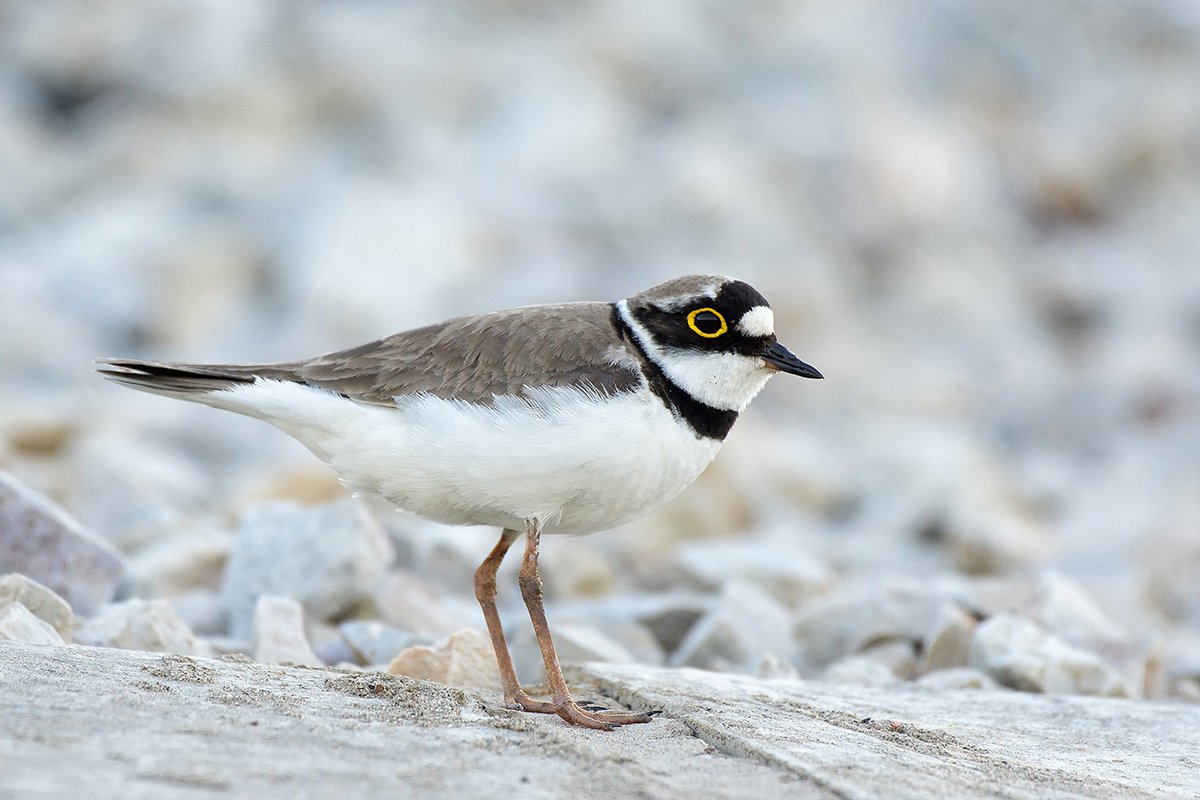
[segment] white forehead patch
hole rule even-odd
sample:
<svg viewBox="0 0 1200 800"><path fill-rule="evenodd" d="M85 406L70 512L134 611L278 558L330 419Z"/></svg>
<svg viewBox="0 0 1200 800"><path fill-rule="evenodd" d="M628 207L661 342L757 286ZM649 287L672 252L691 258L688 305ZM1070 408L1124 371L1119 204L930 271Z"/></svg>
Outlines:
<svg viewBox="0 0 1200 800"><path fill-rule="evenodd" d="M762 337L775 333L773 312L768 306L756 306L745 313L737 323L737 329L744 335L751 337Z"/></svg>

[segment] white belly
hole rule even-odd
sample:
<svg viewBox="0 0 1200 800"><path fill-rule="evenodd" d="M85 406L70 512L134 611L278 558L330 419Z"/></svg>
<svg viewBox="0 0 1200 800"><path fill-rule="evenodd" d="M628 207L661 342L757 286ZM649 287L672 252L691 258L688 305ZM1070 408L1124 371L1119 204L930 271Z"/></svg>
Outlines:
<svg viewBox="0 0 1200 800"><path fill-rule="evenodd" d="M262 418L290 433L331 466L349 488L375 493L405 509L432 520L450 524L487 524L523 530L525 519L538 519L549 533L585 533L606 529L643 516L671 499L696 478L718 452L720 441L697 437L686 424L677 420L649 391L623 394L599 399L571 388L538 389L529 399L502 397L492 406L480 406L424 395L400 398L396 408L358 404L331 393L296 384L262 380L205 397L208 404Z"/></svg>

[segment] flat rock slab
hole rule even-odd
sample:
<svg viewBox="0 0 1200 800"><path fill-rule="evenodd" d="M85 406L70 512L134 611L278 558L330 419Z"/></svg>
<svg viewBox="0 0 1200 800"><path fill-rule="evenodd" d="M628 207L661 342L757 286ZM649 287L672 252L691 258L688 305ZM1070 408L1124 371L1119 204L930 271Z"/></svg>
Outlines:
<svg viewBox="0 0 1200 800"><path fill-rule="evenodd" d="M80 796L91 798L322 798L326 797L719 798L913 798L1200 797L1200 708L1091 698L1058 698L990 691L927 692L908 687L869 689L796 682L774 682L694 671L594 665L575 674L583 698L664 711L654 722L606 733L570 728L554 717L513 712L499 706L497 695L374 673L343 672L84 647L0 643L0 796L34 800Z"/></svg>

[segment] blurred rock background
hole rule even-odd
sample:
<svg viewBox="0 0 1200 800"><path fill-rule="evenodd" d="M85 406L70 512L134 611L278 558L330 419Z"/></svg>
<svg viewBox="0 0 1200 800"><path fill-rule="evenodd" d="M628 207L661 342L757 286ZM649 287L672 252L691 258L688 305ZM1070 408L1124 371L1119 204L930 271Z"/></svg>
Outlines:
<svg viewBox="0 0 1200 800"><path fill-rule="evenodd" d="M868 683L903 681L1200 700L1200 5L1184 0L1036 4L912 2L444 2L149 0L32 2L0 1L0 469L10 472L0 505L0 572L25 572L65 596L84 584L70 625L51 591L16 580L0 600L0 636L52 641L73 627L77 641L189 652L244 652L264 659L385 665L401 650L422 676L467 683L483 640L456 630L483 627L469 583L495 532L444 528L347 502L329 471L283 434L248 419L120 390L91 375L92 358L117 355L204 361L263 361L317 354L458 314L537 302L621 298L677 273L716 272L745 278L772 299L782 340L827 375L822 384L777 378L739 422L720 457L695 487L653 517L598 537L549 540L543 549L551 618L565 659L627 660ZM502 594L520 668L532 680L539 663L508 564ZM48 543L37 566L27 562L30 529Z"/></svg>

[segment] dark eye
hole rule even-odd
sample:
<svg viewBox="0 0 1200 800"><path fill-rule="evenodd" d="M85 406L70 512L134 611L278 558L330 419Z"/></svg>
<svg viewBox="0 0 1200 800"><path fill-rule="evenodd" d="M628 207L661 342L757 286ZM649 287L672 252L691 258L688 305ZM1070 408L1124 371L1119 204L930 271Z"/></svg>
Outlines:
<svg viewBox="0 0 1200 800"><path fill-rule="evenodd" d="M728 329L725 318L713 308L700 308L690 312L687 318L688 326L697 334L706 338L716 338L725 333Z"/></svg>

